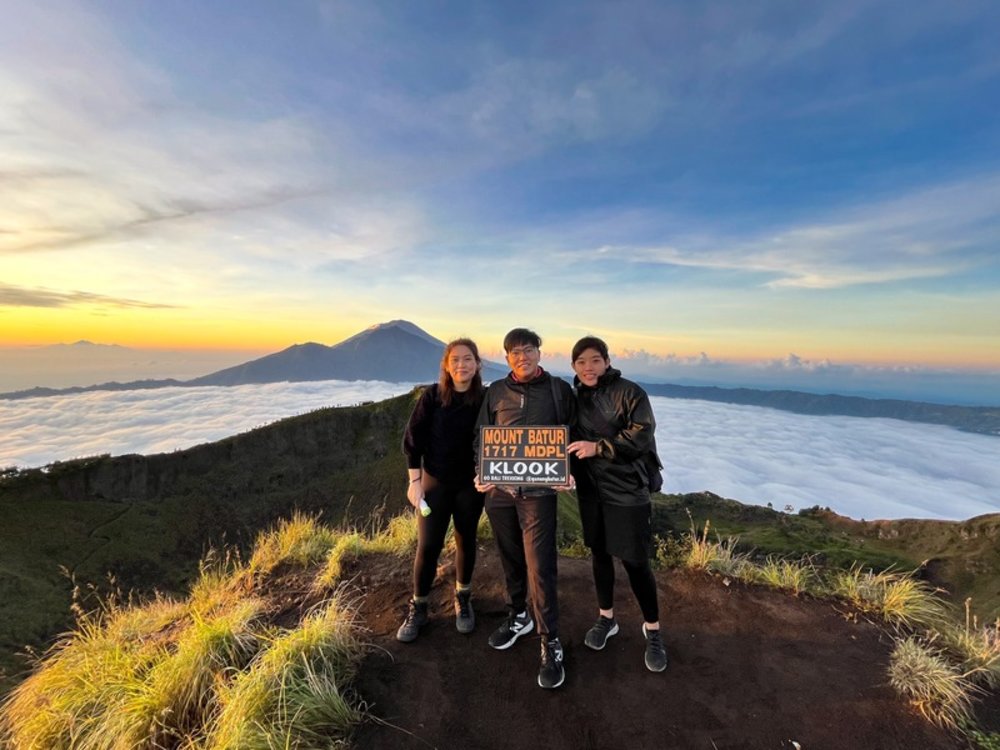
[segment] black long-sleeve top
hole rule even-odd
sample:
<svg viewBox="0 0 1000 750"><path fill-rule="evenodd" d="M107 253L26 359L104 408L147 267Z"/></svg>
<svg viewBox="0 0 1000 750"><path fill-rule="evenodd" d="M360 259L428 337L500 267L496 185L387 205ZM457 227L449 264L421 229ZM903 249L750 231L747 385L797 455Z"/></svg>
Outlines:
<svg viewBox="0 0 1000 750"><path fill-rule="evenodd" d="M425 389L419 398L408 421L403 438L403 451L407 458L408 469L421 468L443 483L451 485L471 484L475 476L475 462L473 448L477 417L482 400L482 393L477 397L468 392L463 393L453 392L450 405L441 404L438 384L433 384Z"/></svg>

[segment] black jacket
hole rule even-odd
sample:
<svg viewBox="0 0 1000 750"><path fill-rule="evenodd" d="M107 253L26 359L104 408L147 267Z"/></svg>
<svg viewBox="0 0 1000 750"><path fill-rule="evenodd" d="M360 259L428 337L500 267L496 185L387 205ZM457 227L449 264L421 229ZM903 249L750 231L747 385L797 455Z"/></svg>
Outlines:
<svg viewBox="0 0 1000 750"><path fill-rule="evenodd" d="M476 421L482 397L477 397L469 392L453 392L451 403L446 406L441 402L438 384L434 384L427 387L421 394L406 425L403 438L403 450L407 458L407 467L413 469L423 468L429 474L444 484L458 486L471 485L475 476L474 454L472 448Z"/></svg>
<svg viewBox="0 0 1000 750"><path fill-rule="evenodd" d="M576 379L577 411L576 423L572 431L572 439L597 442L597 454L594 458L572 460L572 468L580 500L621 505L642 505L650 502L647 472L642 459L647 452L656 450L654 435L656 424L648 396L640 386L622 377L617 369L609 368L594 387L588 387Z"/></svg>
<svg viewBox="0 0 1000 750"><path fill-rule="evenodd" d="M479 461L479 427L486 425L506 426L529 425L573 425L577 406L569 383L544 371L540 376L528 382L518 382L510 372L503 380L491 382L479 412L475 440L475 457ZM555 490L546 487L526 486L519 493L525 496L552 494ZM490 495L504 494L499 490Z"/></svg>

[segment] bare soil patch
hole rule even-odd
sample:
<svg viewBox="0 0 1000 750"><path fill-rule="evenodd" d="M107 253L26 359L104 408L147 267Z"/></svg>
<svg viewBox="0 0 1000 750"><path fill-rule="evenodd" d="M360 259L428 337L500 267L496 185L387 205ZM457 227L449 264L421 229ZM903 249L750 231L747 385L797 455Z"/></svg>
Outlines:
<svg viewBox="0 0 1000 750"><path fill-rule="evenodd" d="M583 636L597 615L589 560L559 559L560 633L566 652L567 682L555 691L543 691L536 683L539 643L536 635L524 637L507 651L490 650L485 640L505 616L502 571L494 550L487 544L477 564L474 599L478 622L473 635L456 632L452 607L453 573L450 564L442 565L432 596L432 620L413 644L397 643L394 634L404 615L410 586L409 561L387 556L367 557L354 564L348 575L365 594L359 613L376 648L362 666L357 688L377 718L358 729L352 741L359 748L397 749L538 747L548 750L603 748L705 748L709 750L800 748L807 750L855 748L926 750L963 747L965 743L919 718L886 684L891 640L872 623L851 621L836 605L686 571L658 571L662 621L671 662L667 672L655 675L644 668L641 618L622 569L617 572L616 615L623 629L600 653L583 646Z"/></svg>

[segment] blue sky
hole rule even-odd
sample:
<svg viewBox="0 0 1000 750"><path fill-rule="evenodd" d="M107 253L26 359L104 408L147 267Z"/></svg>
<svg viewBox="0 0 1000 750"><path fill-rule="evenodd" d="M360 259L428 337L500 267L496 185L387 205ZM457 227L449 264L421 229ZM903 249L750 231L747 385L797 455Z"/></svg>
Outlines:
<svg viewBox="0 0 1000 750"><path fill-rule="evenodd" d="M506 329L523 323L539 329L555 353L588 332L605 336L622 361L694 361L786 364L804 382L825 365L939 377L960 372L1000 395L1000 301L1000 4L993 2L352 3L0 2L0 344L23 347L84 339L132 346L273 350L309 339L331 344L383 319L408 318L442 339L470 333L493 352Z"/></svg>

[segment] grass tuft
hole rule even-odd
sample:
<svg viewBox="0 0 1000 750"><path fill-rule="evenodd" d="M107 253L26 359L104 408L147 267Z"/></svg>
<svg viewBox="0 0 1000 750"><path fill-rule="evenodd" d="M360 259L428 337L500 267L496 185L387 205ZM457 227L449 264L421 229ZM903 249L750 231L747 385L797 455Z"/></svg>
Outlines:
<svg viewBox="0 0 1000 750"><path fill-rule="evenodd" d="M948 611L938 596L937 591L924 582L916 579L911 575L889 570L875 572L854 564L849 570L838 570L832 576L831 587L834 594L843 598L862 611L875 614L893 625L910 628L932 628L939 627L948 620Z"/></svg>
<svg viewBox="0 0 1000 750"><path fill-rule="evenodd" d="M690 542L683 564L691 569L718 573L738 579L750 581L755 578L754 567L748 554L737 552L738 537L730 537L723 539L717 537L715 542L709 540L710 521L706 521L704 528L700 533L692 527Z"/></svg>
<svg viewBox="0 0 1000 750"><path fill-rule="evenodd" d="M957 658L963 668L975 682L991 690L1000 689L1000 617L991 625L982 626L971 612L971 598L965 601L966 616L964 626L948 624L941 628L940 632L946 649Z"/></svg>
<svg viewBox="0 0 1000 750"><path fill-rule="evenodd" d="M950 664L941 652L911 636L898 642L892 654L889 669L890 684L902 695L927 719L936 725L953 729L969 725L971 721L972 698L978 690L968 677Z"/></svg>
<svg viewBox="0 0 1000 750"><path fill-rule="evenodd" d="M220 711L205 745L205 750L253 750L280 747L327 747L334 738L342 738L359 717L359 711L345 696L345 687L354 676L362 649L355 635L356 627L353 610L339 597L334 597L319 610L305 619L297 629L280 634L231 684L220 690Z"/></svg>
<svg viewBox="0 0 1000 750"><path fill-rule="evenodd" d="M336 535L334 531L319 524L317 517L295 512L291 519L281 521L276 528L262 533L258 537L248 565L248 572L252 575L265 575L284 563L301 567L319 562L325 557L336 542Z"/></svg>
<svg viewBox="0 0 1000 750"><path fill-rule="evenodd" d="M757 581L771 587L789 591L796 595L812 589L815 583L816 575L814 566L807 560L792 560L769 557L763 563L757 566L756 571Z"/></svg>

